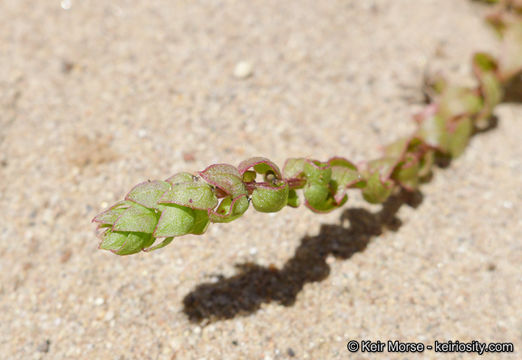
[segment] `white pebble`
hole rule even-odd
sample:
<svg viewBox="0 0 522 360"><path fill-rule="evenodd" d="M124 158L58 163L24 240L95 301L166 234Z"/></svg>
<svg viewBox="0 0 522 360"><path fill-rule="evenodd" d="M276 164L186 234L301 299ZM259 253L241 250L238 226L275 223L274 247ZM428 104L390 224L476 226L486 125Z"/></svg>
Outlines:
<svg viewBox="0 0 522 360"><path fill-rule="evenodd" d="M234 75L236 78L243 79L247 78L252 75L253 71L253 68L250 62L242 61L237 63L234 69Z"/></svg>
<svg viewBox="0 0 522 360"><path fill-rule="evenodd" d="M146 129L142 129L138 130L138 136L139 138L143 138L147 136L148 133Z"/></svg>
<svg viewBox="0 0 522 360"><path fill-rule="evenodd" d="M60 4L62 8L62 9L67 10L69 10L71 8L72 4L71 0L62 0Z"/></svg>
<svg viewBox="0 0 522 360"><path fill-rule="evenodd" d="M504 207L508 209L511 209L513 207L513 203L509 201L505 201L503 204Z"/></svg>
<svg viewBox="0 0 522 360"><path fill-rule="evenodd" d="M94 302L95 304L95 305L99 306L104 304L104 299L101 297L97 297L99 298L96 298Z"/></svg>

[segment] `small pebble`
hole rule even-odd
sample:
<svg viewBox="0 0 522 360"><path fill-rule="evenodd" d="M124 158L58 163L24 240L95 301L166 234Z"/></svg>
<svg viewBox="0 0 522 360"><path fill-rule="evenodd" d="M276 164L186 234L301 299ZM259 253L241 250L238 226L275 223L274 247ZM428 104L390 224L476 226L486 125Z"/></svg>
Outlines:
<svg viewBox="0 0 522 360"><path fill-rule="evenodd" d="M513 207L513 203L509 201L505 201L504 203L503 201L503 206L508 209L511 209Z"/></svg>
<svg viewBox="0 0 522 360"><path fill-rule="evenodd" d="M252 66L249 62L243 61L237 63L234 69L234 76L239 79L244 79L250 77L253 73L253 68Z"/></svg>
<svg viewBox="0 0 522 360"><path fill-rule="evenodd" d="M45 353L48 353L50 349L51 340L47 339L37 347L37 351Z"/></svg>
<svg viewBox="0 0 522 360"><path fill-rule="evenodd" d="M288 356L290 357L294 357L295 355L295 353L293 349L292 348L288 348L287 351Z"/></svg>
<svg viewBox="0 0 522 360"><path fill-rule="evenodd" d="M71 0L62 0L60 4L62 9L65 10L69 10L71 8L72 4Z"/></svg>
<svg viewBox="0 0 522 360"><path fill-rule="evenodd" d="M103 305L104 303L104 299L101 297L99 297L95 299L94 304L98 306Z"/></svg>
<svg viewBox="0 0 522 360"><path fill-rule="evenodd" d="M138 136L139 138L143 138L147 136L148 133L146 129L142 129L138 130Z"/></svg>

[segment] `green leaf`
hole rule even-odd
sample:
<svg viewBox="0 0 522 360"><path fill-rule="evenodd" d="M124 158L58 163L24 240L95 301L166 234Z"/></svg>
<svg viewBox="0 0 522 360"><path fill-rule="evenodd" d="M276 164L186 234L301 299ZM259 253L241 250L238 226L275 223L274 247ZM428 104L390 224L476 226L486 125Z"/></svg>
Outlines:
<svg viewBox="0 0 522 360"><path fill-rule="evenodd" d="M493 56L487 53L479 52L474 55L472 61L475 73L479 73L477 74L488 72L492 72L496 71L497 67L497 63Z"/></svg>
<svg viewBox="0 0 522 360"><path fill-rule="evenodd" d="M142 233L130 232L127 234L127 238L122 247L117 250L115 254L122 255L128 255L136 253L141 251L145 248L151 246L154 240L152 234L146 233Z"/></svg>
<svg viewBox="0 0 522 360"><path fill-rule="evenodd" d="M127 255L136 253L149 246L153 243L154 239L150 233L129 232L111 231L109 228L104 235L100 247L101 249L110 250L119 255Z"/></svg>
<svg viewBox="0 0 522 360"><path fill-rule="evenodd" d="M403 156L403 155L406 151L411 140L410 136L407 138L403 138L399 139L392 143L387 145L384 149L384 152L388 158L398 158Z"/></svg>
<svg viewBox="0 0 522 360"><path fill-rule="evenodd" d="M170 183L163 181L147 181L136 186L128 193L125 199L135 202L148 208L155 208L159 199L166 191L170 189Z"/></svg>
<svg viewBox="0 0 522 360"><path fill-rule="evenodd" d="M218 223L227 223L232 221L238 218L248 209L249 203L246 195L233 199L230 197L223 198L221 202L216 210L211 210L209 214L211 222Z"/></svg>
<svg viewBox="0 0 522 360"><path fill-rule="evenodd" d="M344 168L336 166L332 168L332 180L331 185L332 183L334 189L334 193L338 193L340 191L347 189L347 188L363 181L361 174L357 171L349 168Z"/></svg>
<svg viewBox="0 0 522 360"><path fill-rule="evenodd" d="M482 102L480 98L472 89L463 87L453 86L448 86L442 94L440 99L439 108L439 113L442 118L450 118L463 115L469 115L478 113L482 107Z"/></svg>
<svg viewBox="0 0 522 360"><path fill-rule="evenodd" d="M263 186L259 186L253 191L252 196L252 202L255 209L260 212L276 212L282 209L287 204L288 198L289 188L287 183L284 183L278 187Z"/></svg>
<svg viewBox="0 0 522 360"><path fill-rule="evenodd" d="M287 204L288 206L296 208L299 207L300 203L300 201L299 197L297 193L294 189L290 189L292 190L289 190Z"/></svg>
<svg viewBox="0 0 522 360"><path fill-rule="evenodd" d="M445 138L446 126L446 120L439 115L434 115L426 118L421 124L418 135L425 143L433 147L440 148L445 146L447 142Z"/></svg>
<svg viewBox="0 0 522 360"><path fill-rule="evenodd" d="M102 240L100 245L100 249L109 250L115 250L119 249L123 245L127 238L128 232L114 232L110 229L108 229L103 233Z"/></svg>
<svg viewBox="0 0 522 360"><path fill-rule="evenodd" d="M328 186L316 183L308 183L304 189L304 196L308 205L314 209L322 209L326 206L330 193Z"/></svg>
<svg viewBox="0 0 522 360"><path fill-rule="evenodd" d="M328 185L331 179L332 171L330 167L327 163L322 163L318 161L305 161L303 169L305 176L309 182L312 182L318 185Z"/></svg>
<svg viewBox="0 0 522 360"><path fill-rule="evenodd" d="M125 210L122 214L113 225L113 231L125 231L149 233L153 232L158 220L157 214L152 210L138 204L133 204L132 206Z"/></svg>
<svg viewBox="0 0 522 360"><path fill-rule="evenodd" d="M197 209L204 210L211 209L217 206L218 202L217 198L212 189L209 185L202 181L196 181L192 182L186 182L172 185L171 189L164 194L159 200L158 202L162 204L170 203Z"/></svg>
<svg viewBox="0 0 522 360"><path fill-rule="evenodd" d="M207 229L210 222L208 211L200 210L194 210L194 216L195 214L194 223L190 232L191 233L196 235L200 235L206 232Z"/></svg>
<svg viewBox="0 0 522 360"><path fill-rule="evenodd" d="M287 179L293 178L297 178L301 177L302 174L303 176L304 166L305 160L302 158L290 158L288 159L287 159L283 168L284 178Z"/></svg>
<svg viewBox="0 0 522 360"><path fill-rule="evenodd" d="M367 172L371 174L378 172L383 180L387 180L391 175L397 165L399 161L399 157L383 157L376 159L372 160L367 163Z"/></svg>
<svg viewBox="0 0 522 360"><path fill-rule="evenodd" d="M493 109L497 105L501 102L503 96L503 92L501 84L497 77L494 73L485 73L480 77L481 85L481 89L483 93L484 99L485 104L482 116L484 118L491 116Z"/></svg>
<svg viewBox="0 0 522 360"><path fill-rule="evenodd" d="M495 59L490 55L486 53L476 53L473 58L473 68L475 76L477 77L480 83L480 88L484 101L484 105L479 117L475 122L476 123L491 116L494 107L501 101L503 94L502 87L497 74L498 65Z"/></svg>
<svg viewBox="0 0 522 360"><path fill-rule="evenodd" d="M330 167L339 167L346 168L354 170L357 170L357 166L350 161L344 158L340 157L334 157L330 159L329 159L327 163Z"/></svg>
<svg viewBox="0 0 522 360"><path fill-rule="evenodd" d="M212 165L200 173L201 177L210 184L218 187L233 198L236 198L243 195L247 195L247 191L240 174L238 170L231 165L225 164L215 164L217 165Z"/></svg>
<svg viewBox="0 0 522 360"><path fill-rule="evenodd" d="M166 180L169 183L173 185L176 184L187 182L193 182L195 177L191 174L187 172L181 172L176 174L175 174Z"/></svg>
<svg viewBox="0 0 522 360"><path fill-rule="evenodd" d="M428 150L420 160L419 169L419 170L418 174L421 179L431 174L432 168L434 164L435 160L435 155L433 150Z"/></svg>
<svg viewBox="0 0 522 360"><path fill-rule="evenodd" d="M454 131L450 135L449 140L448 149L452 157L457 157L463 152L467 145L472 132L472 123L471 118L467 117L461 119L456 123Z"/></svg>
<svg viewBox="0 0 522 360"><path fill-rule="evenodd" d="M166 238L161 242L153 246L147 247L149 248L144 248L143 251L148 252L157 250L166 246L172 242L174 238L175 237L170 237Z"/></svg>
<svg viewBox="0 0 522 360"><path fill-rule="evenodd" d="M362 190L362 194L365 200L371 203L382 203L388 198L391 193L392 189L392 184L386 182L382 182L378 172L374 172L367 180L366 185Z"/></svg>
<svg viewBox="0 0 522 360"><path fill-rule="evenodd" d="M246 183L255 181L257 175L255 171L246 171L245 173L244 171L242 178L243 182L247 182Z"/></svg>
<svg viewBox="0 0 522 360"><path fill-rule="evenodd" d="M161 215L153 234L156 237L174 237L184 235L189 233L194 225L195 219L194 210L189 208L174 204L170 204L168 205L160 205Z"/></svg>
<svg viewBox="0 0 522 360"><path fill-rule="evenodd" d="M108 224L113 225L116 221L123 213L127 209L131 206L132 202L126 201L120 201L111 207L107 210L97 215L92 221L97 222L103 224Z"/></svg>
<svg viewBox="0 0 522 360"><path fill-rule="evenodd" d="M409 190L413 190L418 187L419 179L419 161L415 159L410 157L407 161L401 163L396 169L392 175L392 178L398 182L404 187Z"/></svg>

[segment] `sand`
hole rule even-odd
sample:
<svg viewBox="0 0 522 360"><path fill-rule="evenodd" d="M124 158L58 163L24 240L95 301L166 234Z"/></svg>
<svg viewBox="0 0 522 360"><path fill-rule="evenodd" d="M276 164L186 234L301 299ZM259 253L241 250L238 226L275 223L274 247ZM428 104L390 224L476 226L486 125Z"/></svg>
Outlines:
<svg viewBox="0 0 522 360"><path fill-rule="evenodd" d="M121 257L99 250L92 218L106 206L122 198L133 185L148 179L164 179L178 171L198 171L217 161L235 164L253 155L265 156L282 165L287 157L308 156L325 160L336 154L358 162L378 155L380 146L414 129L410 116L421 108L423 73L440 70L463 84L470 82L470 55L477 50L498 50L494 38L481 20L486 7L466 0L198 1L117 0L112 2L90 0L38 1L3 0L0 4L0 207L0 359L274 359L475 358L475 354L395 354L348 353L348 340L398 340L433 344L435 340L513 342L515 354L488 354L488 358L519 358L522 347L522 249L521 245L522 106L508 103L497 108L498 128L474 137L466 152L421 189L422 194L408 205L402 198L383 207L366 205L355 191L344 208L326 215L313 214L303 207L269 215L250 211L234 223L212 225L204 236L184 236L158 252Z"/></svg>

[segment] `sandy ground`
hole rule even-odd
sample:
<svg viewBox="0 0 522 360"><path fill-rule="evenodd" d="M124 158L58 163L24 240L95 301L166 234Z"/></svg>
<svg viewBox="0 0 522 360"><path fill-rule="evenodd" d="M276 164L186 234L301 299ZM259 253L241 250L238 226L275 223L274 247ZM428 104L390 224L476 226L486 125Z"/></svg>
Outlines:
<svg viewBox="0 0 522 360"><path fill-rule="evenodd" d="M466 153L422 188L422 201L415 208L398 201L382 207L365 205L356 192L343 210L316 216L304 208L284 210L276 215L257 214L251 209L243 218L230 224L211 226L205 235L180 238L166 248L154 253L123 257L100 251L91 218L109 204L119 200L133 185L147 179L163 179L180 170L198 171L215 162L237 163L248 156L263 155L281 164L286 157L309 156L324 160L336 154L358 161L378 155L379 146L412 130L411 114L420 108L422 76L426 69L441 68L460 81L469 81L469 58L475 49L495 49L495 41L481 20L485 8L465 0L197 1L122 0L0 1L0 197L0 359L222 359L472 358L476 355L436 354L427 350L423 355L347 353L347 340L455 341L514 342L516 354L489 354L488 358L520 358L522 349L522 249L521 245L522 106L505 104L498 108L499 128L475 137ZM252 76L236 78L233 68L242 60L252 65Z"/></svg>

